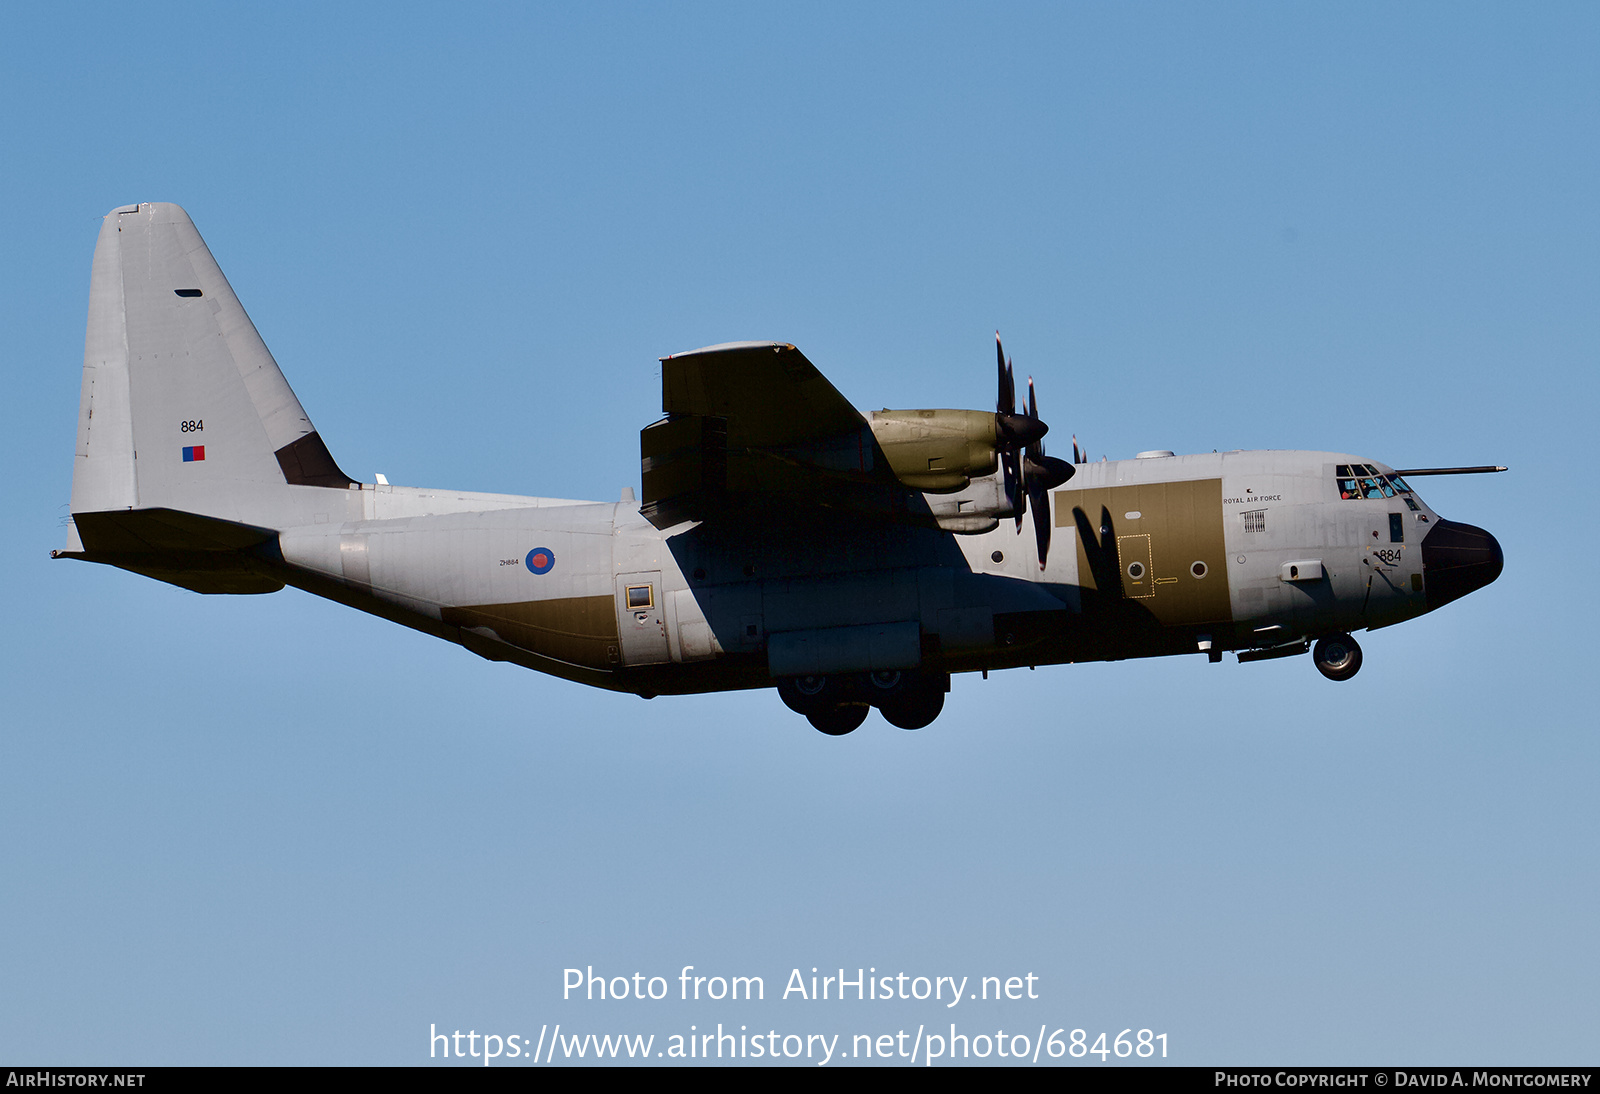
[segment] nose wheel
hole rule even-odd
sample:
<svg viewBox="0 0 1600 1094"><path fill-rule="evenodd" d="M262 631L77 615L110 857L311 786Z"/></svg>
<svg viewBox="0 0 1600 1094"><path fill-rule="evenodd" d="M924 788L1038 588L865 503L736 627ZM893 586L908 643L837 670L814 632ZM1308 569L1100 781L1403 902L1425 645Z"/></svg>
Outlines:
<svg viewBox="0 0 1600 1094"><path fill-rule="evenodd" d="M1313 648L1313 659L1317 669L1328 679L1336 681L1348 680L1358 673L1362 663L1362 652L1356 641L1348 634L1337 634L1319 639Z"/></svg>

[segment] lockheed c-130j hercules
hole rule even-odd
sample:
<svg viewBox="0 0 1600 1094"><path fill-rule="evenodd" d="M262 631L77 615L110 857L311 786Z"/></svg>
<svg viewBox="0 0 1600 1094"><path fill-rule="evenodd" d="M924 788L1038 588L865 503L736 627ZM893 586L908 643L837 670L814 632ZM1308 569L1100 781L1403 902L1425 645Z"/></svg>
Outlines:
<svg viewBox="0 0 1600 1094"><path fill-rule="evenodd" d="M138 204L106 215L94 255L67 549L54 555L106 563L202 593L267 593L291 585L460 644L476 654L599 687L648 696L775 686L781 699L826 734L850 733L875 706L891 724L914 730L938 716L953 673L1183 653L1250 661L1307 653L1325 677L1345 681L1361 667L1361 650L1349 632L1401 623L1492 582L1503 568L1499 543L1484 529L1439 518L1406 477L1504 468L1396 469L1364 456L1308 451L1146 452L1131 460L1091 462L1047 457L1032 382L1019 409L1010 366L997 346L998 395L994 412L936 409L858 413L792 344L735 342L662 358L663 418L641 430L642 494L609 504L356 483L337 466L184 210L172 204Z"/></svg>

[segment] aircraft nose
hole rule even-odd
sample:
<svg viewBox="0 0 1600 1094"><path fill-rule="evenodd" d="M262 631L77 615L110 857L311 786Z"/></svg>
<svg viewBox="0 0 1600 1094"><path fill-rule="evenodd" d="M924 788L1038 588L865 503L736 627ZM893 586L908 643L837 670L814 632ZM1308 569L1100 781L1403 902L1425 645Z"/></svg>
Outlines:
<svg viewBox="0 0 1600 1094"><path fill-rule="evenodd" d="M1440 519L1424 538L1421 545L1427 605L1430 610L1461 597L1494 581L1503 570L1503 553L1496 539L1486 530L1467 524Z"/></svg>

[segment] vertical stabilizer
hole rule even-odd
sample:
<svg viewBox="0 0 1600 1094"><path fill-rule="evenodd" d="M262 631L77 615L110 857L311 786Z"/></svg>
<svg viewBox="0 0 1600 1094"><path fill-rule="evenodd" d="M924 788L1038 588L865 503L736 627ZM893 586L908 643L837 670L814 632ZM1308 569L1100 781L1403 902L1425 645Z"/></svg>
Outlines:
<svg viewBox="0 0 1600 1094"><path fill-rule="evenodd" d="M71 506L74 515L129 510L167 509L244 523L271 524L272 515L285 510L291 486L347 487L352 481L338 468L187 214L175 204L150 203L118 208L106 216L94 255Z"/></svg>

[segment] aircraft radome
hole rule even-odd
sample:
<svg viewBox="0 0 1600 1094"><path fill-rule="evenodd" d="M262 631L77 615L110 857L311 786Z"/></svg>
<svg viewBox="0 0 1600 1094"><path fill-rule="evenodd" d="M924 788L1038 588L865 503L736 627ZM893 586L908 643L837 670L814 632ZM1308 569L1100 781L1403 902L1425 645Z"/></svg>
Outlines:
<svg viewBox="0 0 1600 1094"><path fill-rule="evenodd" d="M1049 458L1030 380L1025 408L1017 408L1011 366L999 354L996 410L856 411L793 345L765 341L721 344L662 358L663 418L641 430L642 495L597 503L357 483L343 472L314 428L186 213L174 204L138 204L107 214L94 254L67 549L54 555L105 563L204 593L268 593L290 585L457 643L483 657L642 697L768 686L825 734L850 733L875 706L892 725L919 729L939 715L953 673L1181 653L1251 661L1306 653L1329 680L1354 677L1363 655L1349 632L1401 623L1492 582L1502 570L1502 549L1486 530L1438 517L1405 478L1503 467L1396 470L1367 456L1312 451L1146 452L1124 461Z"/></svg>

